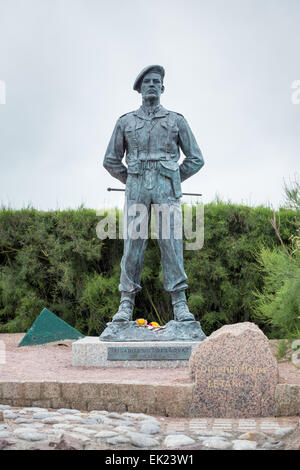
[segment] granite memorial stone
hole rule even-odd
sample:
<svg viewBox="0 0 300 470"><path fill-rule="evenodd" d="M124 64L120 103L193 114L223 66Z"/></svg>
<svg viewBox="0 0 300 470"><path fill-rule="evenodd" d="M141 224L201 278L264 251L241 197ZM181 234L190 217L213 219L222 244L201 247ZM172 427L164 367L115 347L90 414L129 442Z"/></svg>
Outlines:
<svg viewBox="0 0 300 470"><path fill-rule="evenodd" d="M245 322L236 324L223 326L212 334L195 348L190 357L190 369L191 375L195 382L192 405L190 411L191 417L239 418L274 416L275 410L275 389L278 382L278 368L277 363L270 349L268 339L254 323Z"/></svg>

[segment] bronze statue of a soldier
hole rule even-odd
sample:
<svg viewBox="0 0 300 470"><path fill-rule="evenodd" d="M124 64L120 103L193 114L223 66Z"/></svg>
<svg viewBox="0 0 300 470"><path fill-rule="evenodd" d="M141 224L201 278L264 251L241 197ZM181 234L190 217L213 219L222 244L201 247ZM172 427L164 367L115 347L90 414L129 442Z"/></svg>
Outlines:
<svg viewBox="0 0 300 470"><path fill-rule="evenodd" d="M164 68L158 65L152 65L143 69L135 80L133 88L142 95L142 105L138 110L125 114L118 119L104 158L104 166L110 174L126 185L126 201L127 209L133 204L142 204L147 207L148 219L144 222L149 224L152 204L167 204L180 206L181 190L181 182L198 172L204 164L203 157L195 138L186 120L181 114L166 109L160 105L160 98L164 90L163 82L165 73ZM177 239L172 232L173 227L169 238L158 237L161 254L164 287L171 295L175 321L194 321L194 316L189 311L186 301L187 277L184 270L182 239ZM124 251L121 263L121 274L119 287L121 298L119 309L112 319L113 322L123 322L132 320L135 295L141 288L140 282L147 239L126 237L124 241ZM179 166L180 148L185 156L183 162ZM121 162L126 152L127 167Z"/></svg>

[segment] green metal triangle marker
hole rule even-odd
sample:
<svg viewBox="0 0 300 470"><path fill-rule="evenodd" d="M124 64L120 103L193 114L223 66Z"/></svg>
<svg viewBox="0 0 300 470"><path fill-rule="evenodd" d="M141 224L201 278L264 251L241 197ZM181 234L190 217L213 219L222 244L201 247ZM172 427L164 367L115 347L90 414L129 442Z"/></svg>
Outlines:
<svg viewBox="0 0 300 470"><path fill-rule="evenodd" d="M40 314L36 319L28 331L19 344L18 347L25 346L30 346L49 343L63 340L72 339L77 339L82 338L85 336L79 332L57 316L47 309L45 307Z"/></svg>

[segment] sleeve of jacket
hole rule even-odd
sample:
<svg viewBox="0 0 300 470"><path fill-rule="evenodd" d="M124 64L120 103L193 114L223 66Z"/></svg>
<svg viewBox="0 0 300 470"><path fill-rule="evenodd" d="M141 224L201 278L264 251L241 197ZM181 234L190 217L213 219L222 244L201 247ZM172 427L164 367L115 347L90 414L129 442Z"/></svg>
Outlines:
<svg viewBox="0 0 300 470"><path fill-rule="evenodd" d="M124 156L125 150L125 142L122 121L120 117L116 124L111 138L106 151L103 163L104 168L113 176L125 184L127 177L127 167L121 162Z"/></svg>
<svg viewBox="0 0 300 470"><path fill-rule="evenodd" d="M201 151L191 130L187 122L183 116L179 115L178 117L179 139L179 145L181 149L185 156L183 161L179 168L181 181L185 180L196 173L201 169L204 164L204 160Z"/></svg>

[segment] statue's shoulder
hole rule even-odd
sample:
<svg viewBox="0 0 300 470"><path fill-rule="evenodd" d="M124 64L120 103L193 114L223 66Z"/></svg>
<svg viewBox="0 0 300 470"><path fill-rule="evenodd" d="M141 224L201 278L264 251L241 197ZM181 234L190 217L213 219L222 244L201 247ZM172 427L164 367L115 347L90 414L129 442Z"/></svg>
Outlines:
<svg viewBox="0 0 300 470"><path fill-rule="evenodd" d="M181 113L175 112L176 111L166 109L167 112L176 118L177 117L179 117L184 118L184 117Z"/></svg>
<svg viewBox="0 0 300 470"><path fill-rule="evenodd" d="M119 127L124 131L125 128L129 126L131 127L134 126L134 115L135 111L131 111L120 116L117 121L117 126L121 126Z"/></svg>
<svg viewBox="0 0 300 470"><path fill-rule="evenodd" d="M124 120L129 119L133 117L133 114L137 111L132 111L128 112L124 114L119 117L120 120Z"/></svg>
<svg viewBox="0 0 300 470"><path fill-rule="evenodd" d="M183 119L183 120L185 119L183 115L182 114L171 110L167 110L169 114L172 118L175 121L179 121Z"/></svg>

